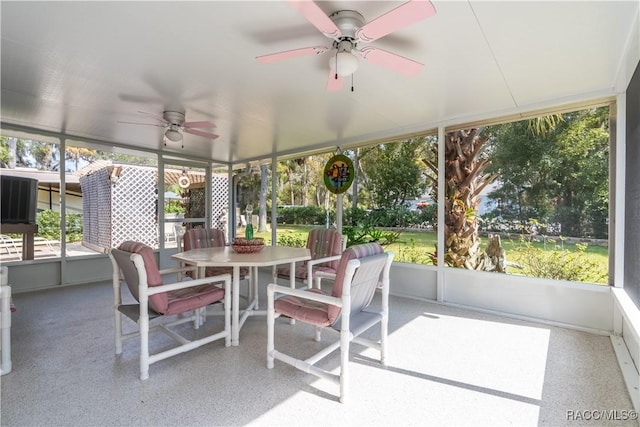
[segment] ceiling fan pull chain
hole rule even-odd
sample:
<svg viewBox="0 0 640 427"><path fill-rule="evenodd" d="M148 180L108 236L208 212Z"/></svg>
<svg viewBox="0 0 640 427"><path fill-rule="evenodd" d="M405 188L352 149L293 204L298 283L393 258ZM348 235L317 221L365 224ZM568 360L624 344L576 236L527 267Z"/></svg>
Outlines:
<svg viewBox="0 0 640 427"><path fill-rule="evenodd" d="M351 81L352 79L351 86L351 92L354 92L354 82L353 84L354 78L354 74L356 73L352 74L351 75Z"/></svg>
<svg viewBox="0 0 640 427"><path fill-rule="evenodd" d="M336 52L335 61L335 68L336 72L335 73L335 80L339 79L338 78L338 72L337 74L338 66L337 67L338 56Z"/></svg>

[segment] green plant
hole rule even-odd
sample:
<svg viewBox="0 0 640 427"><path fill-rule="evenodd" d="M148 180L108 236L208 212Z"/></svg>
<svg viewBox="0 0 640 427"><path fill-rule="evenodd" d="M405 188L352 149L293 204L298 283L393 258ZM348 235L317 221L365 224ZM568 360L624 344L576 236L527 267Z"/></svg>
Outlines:
<svg viewBox="0 0 640 427"><path fill-rule="evenodd" d="M277 243L282 246L297 247L303 248L306 247L306 240L297 233L291 231L287 231L278 235Z"/></svg>
<svg viewBox="0 0 640 427"><path fill-rule="evenodd" d="M521 237L519 250L522 254L521 262L524 268L524 274L534 277L583 282L598 283L606 283L607 273L594 261L587 256L586 252L588 245L579 243L575 245L575 250L571 251L557 244L552 239L548 243L554 245L550 248L543 248L537 247L529 240Z"/></svg>
<svg viewBox="0 0 640 427"><path fill-rule="evenodd" d="M375 229L369 223L352 227L343 227L342 233L348 237L347 245L352 246L364 243L377 242L382 246L386 246L396 242L399 238L401 233L397 231L387 231Z"/></svg>
<svg viewBox="0 0 640 427"><path fill-rule="evenodd" d="M170 200L165 204L165 208L164 209L165 213L169 213L176 214L185 213L185 205L183 201L179 200Z"/></svg>
<svg viewBox="0 0 640 427"><path fill-rule="evenodd" d="M38 213L36 217L36 221L38 226L38 236L43 237L47 239L56 240L60 239L61 232L60 227L60 213L52 210L45 210ZM65 224L66 230L65 242L73 242L82 240L83 227L82 229L83 218L82 214L74 213L66 214L66 220Z"/></svg>
<svg viewBox="0 0 640 427"><path fill-rule="evenodd" d="M395 261L422 264L431 264L431 254L429 253L427 248L418 246L415 239L411 238L408 245L400 247L396 256Z"/></svg>

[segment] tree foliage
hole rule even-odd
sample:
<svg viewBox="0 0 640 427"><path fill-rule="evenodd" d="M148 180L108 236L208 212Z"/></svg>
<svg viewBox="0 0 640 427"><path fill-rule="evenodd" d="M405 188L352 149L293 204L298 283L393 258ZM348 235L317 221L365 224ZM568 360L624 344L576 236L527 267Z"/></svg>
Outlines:
<svg viewBox="0 0 640 427"><path fill-rule="evenodd" d="M498 204L494 214L508 220L516 220L522 223L533 217L541 223L560 222L562 234L571 236L607 238L608 200L608 173L609 151L608 107L603 108L584 110L564 114L561 121L555 121L553 127L547 127L543 134L531 130L536 128L529 121L524 121L492 126L486 130L492 141L492 170L499 174L501 187L491 193L490 197Z"/></svg>
<svg viewBox="0 0 640 427"><path fill-rule="evenodd" d="M377 146L360 159L360 163L365 171L367 179L364 184L370 192L373 206L379 208L394 208L402 206L409 200L422 196L427 188L427 181L424 176L425 165L420 160L423 156L426 145L423 137L404 141L389 143Z"/></svg>

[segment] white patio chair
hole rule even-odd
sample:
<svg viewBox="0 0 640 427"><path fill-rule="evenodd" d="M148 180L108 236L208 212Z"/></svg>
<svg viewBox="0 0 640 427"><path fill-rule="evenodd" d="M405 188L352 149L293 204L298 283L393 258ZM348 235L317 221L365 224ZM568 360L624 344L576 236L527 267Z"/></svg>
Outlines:
<svg viewBox="0 0 640 427"><path fill-rule="evenodd" d="M307 289L295 289L270 283L267 292L268 301L267 318L267 368L273 368L275 359L291 365L303 371L332 381L340 385L340 401L345 403L347 396L349 374L348 369L349 347L351 341L379 350L381 363L385 365L388 319L389 271L393 256L391 252L385 252L376 242L347 248L342 255L331 292L327 293L315 288ZM275 348L275 318L283 316L316 326L315 340L320 342L320 333L323 328L339 332L339 338L312 356L303 360L287 354ZM338 374L334 374L317 366L315 364L340 347L340 369ZM380 341L373 341L359 337L361 333L378 324L380 325ZM369 306L379 284L381 288L381 305L374 310Z"/></svg>
<svg viewBox="0 0 640 427"><path fill-rule="evenodd" d="M150 247L138 242L127 241L122 243L118 249L111 249L109 255L112 262L113 274L115 320L115 340L116 354L122 354L122 340L134 336L140 336L140 380L146 380L149 375L149 365L172 356L194 349L219 339L225 339L225 346L230 346L231 336L230 294L231 278L229 274L194 280L165 284L162 279L163 275L184 271L189 268L158 270L153 251ZM179 324L193 321L196 328L201 324L198 320L199 309L213 303L224 301L224 326L223 330L192 341L170 328ZM176 347L154 354L149 355L149 333L156 329L164 332L179 343ZM138 302L137 304L122 304L120 272L131 293ZM122 313L137 323L139 330L128 334L122 334ZM163 317L170 321L150 327L150 320ZM225 283L225 288L214 285L221 282ZM172 315L178 318L171 319Z"/></svg>

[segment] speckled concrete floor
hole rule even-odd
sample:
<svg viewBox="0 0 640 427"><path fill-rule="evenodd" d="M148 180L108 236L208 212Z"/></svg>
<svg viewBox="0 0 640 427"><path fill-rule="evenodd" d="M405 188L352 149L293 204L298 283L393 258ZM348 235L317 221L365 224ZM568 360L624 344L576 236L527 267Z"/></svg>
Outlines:
<svg viewBox="0 0 640 427"><path fill-rule="evenodd" d="M352 345L350 401L341 405L337 398L337 386L276 361L274 370L265 369L266 327L264 317L250 317L241 332L240 346L227 348L219 341L150 366L150 378L143 382L138 379L137 340L125 342L123 355L114 356L111 284L99 284L14 295L18 310L13 317L13 371L1 378L1 403L0 422L2 426L140 426L243 425L466 426L512 426L637 425L637 421L602 419L602 415L621 419L632 407L609 337L510 319L424 302L392 297L389 340L390 356L387 368L376 363L376 352L357 345ZM299 354L314 346L312 330L300 324L293 326L280 319L276 331L277 347ZM338 369L338 353L321 362L325 368ZM205 327L220 327L221 318L209 317ZM153 345L165 345L163 334L152 336Z"/></svg>

